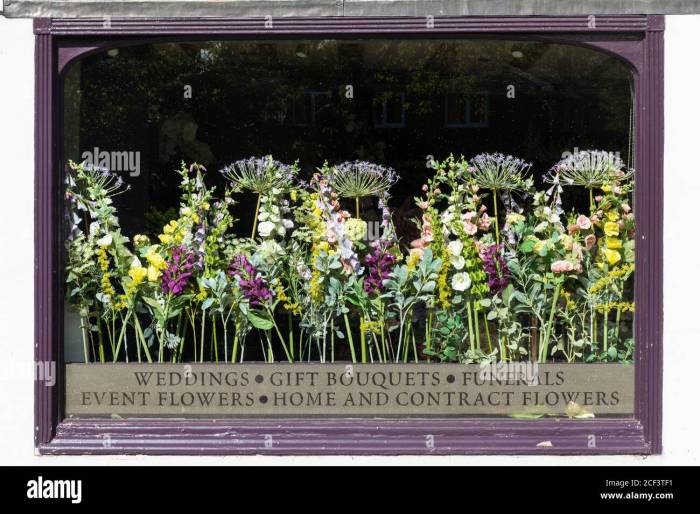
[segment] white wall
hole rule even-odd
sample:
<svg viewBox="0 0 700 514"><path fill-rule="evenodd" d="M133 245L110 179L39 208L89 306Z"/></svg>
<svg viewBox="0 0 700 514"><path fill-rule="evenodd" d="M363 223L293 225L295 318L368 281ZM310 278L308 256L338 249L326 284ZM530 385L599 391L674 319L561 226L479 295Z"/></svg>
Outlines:
<svg viewBox="0 0 700 514"><path fill-rule="evenodd" d="M700 50L700 16L667 17L666 48L666 125L664 278L665 282L664 454L656 457L443 457L427 460L423 457L389 458L327 458L326 463L386 463L513 464L700 464L700 445L696 430L699 422L697 354L700 350L698 316L700 276L699 210L700 202L700 127L700 71L697 66ZM318 459L259 457L232 458L126 457L40 457L34 455L33 442L33 225L33 99L34 85L32 21L0 19L0 204L0 464L69 464L198 463L227 464L312 463Z"/></svg>

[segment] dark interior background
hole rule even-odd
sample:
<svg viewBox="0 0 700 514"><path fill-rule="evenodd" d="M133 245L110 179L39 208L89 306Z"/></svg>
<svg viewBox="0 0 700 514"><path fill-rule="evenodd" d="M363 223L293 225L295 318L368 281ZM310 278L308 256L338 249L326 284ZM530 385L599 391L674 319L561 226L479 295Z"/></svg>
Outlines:
<svg viewBox="0 0 700 514"><path fill-rule="evenodd" d="M86 150L140 152L141 169L138 177L123 176L133 189L116 200L125 234L158 233L178 204L177 177L173 171L182 160L206 164L211 184L224 184L217 170L234 160L267 153L284 162L298 161L307 176L324 162L364 159L394 167L403 178L392 191L392 203L400 234L410 239L412 225L404 221L415 214L412 201L430 170L425 166L431 156L441 160L451 153L469 158L480 152L507 152L532 162L536 181L566 152L594 148L618 152L627 163L630 157L632 80L630 72L620 61L603 53L581 47L531 41L472 40L325 40L172 42L125 47L89 56L72 65L64 81L64 158L79 161ZM241 234L249 230L254 203L252 195L241 195L238 212ZM568 204L587 212L586 193L566 190ZM363 207L366 219L376 216L370 201ZM193 97L184 97L189 85Z"/></svg>

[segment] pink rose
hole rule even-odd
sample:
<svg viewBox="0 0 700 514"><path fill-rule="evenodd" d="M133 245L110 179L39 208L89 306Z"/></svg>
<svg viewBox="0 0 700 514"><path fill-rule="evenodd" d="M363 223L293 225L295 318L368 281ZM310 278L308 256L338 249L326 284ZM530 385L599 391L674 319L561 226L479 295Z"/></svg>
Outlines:
<svg viewBox="0 0 700 514"><path fill-rule="evenodd" d="M596 242L596 236L592 234L590 234L586 236L584 240L586 249L591 250L595 244Z"/></svg>
<svg viewBox="0 0 700 514"><path fill-rule="evenodd" d="M591 221L588 217L584 215L580 215L576 220L576 224L579 228L583 230L587 230L591 228Z"/></svg>
<svg viewBox="0 0 700 514"><path fill-rule="evenodd" d="M626 203L623 203L621 206L622 209L624 213L628 213L631 211L631 207Z"/></svg>
<svg viewBox="0 0 700 514"><path fill-rule="evenodd" d="M551 266L551 271L554 273L563 273L572 271L575 268L571 262L563 260L559 261L555 261Z"/></svg>
<svg viewBox="0 0 700 514"><path fill-rule="evenodd" d="M429 205L427 201L423 201L419 203L419 208L423 210L424 210L428 209Z"/></svg>

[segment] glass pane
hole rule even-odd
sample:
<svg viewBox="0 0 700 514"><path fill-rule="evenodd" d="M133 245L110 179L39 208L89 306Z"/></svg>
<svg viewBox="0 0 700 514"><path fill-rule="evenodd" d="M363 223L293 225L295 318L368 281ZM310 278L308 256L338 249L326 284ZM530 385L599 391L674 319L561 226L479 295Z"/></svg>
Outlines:
<svg viewBox="0 0 700 514"><path fill-rule="evenodd" d="M472 40L383 40L205 41L126 46L91 55L72 65L64 77L63 160L109 168L114 178L82 167L68 171L66 249L65 355L68 362L237 362L396 363L436 369L435 364L520 364L587 366L570 387L592 396L570 397L585 413L620 414L632 404L634 234L632 154L632 77L626 66L612 56L585 48L540 41ZM616 403L606 383L623 376ZM550 409L563 414L567 401L560 395ZM418 405L416 414L432 414Z"/></svg>

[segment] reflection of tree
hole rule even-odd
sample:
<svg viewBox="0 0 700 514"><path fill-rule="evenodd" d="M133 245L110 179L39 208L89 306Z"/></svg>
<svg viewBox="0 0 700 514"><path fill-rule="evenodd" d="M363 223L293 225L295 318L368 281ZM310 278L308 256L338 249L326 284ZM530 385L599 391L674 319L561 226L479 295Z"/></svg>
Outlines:
<svg viewBox="0 0 700 514"><path fill-rule="evenodd" d="M618 151L626 158L630 103L629 72L615 58L588 49L533 41L465 40L376 40L354 41L222 41L143 45L119 49L118 55L98 54L82 60L80 68L80 148L99 146L105 149L141 150L150 182L150 202L164 207L176 203L176 182L171 171L181 160L202 162L212 170L241 157L271 153L287 163L299 159L306 174L327 159L332 162L358 158L382 162L396 168L404 179L394 189L396 206L417 193L427 171L426 156L444 157L451 152L468 156L484 151L504 151L534 162L536 171L543 172L566 151L592 146ZM464 129L445 127L445 94L468 94L476 92L489 93L489 127ZM406 128L375 128L372 103L383 95L401 93L405 97ZM315 126L294 126L290 109L307 91L328 91ZM515 85L516 99L506 99L506 86ZM192 87L192 99L184 98L183 87ZM353 86L353 99L345 98L347 85Z"/></svg>

